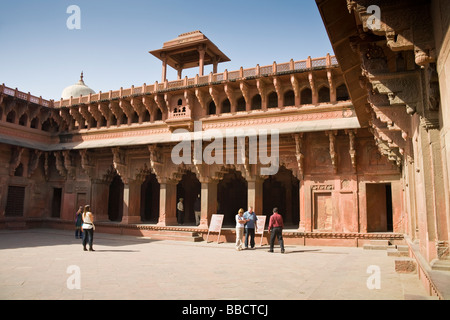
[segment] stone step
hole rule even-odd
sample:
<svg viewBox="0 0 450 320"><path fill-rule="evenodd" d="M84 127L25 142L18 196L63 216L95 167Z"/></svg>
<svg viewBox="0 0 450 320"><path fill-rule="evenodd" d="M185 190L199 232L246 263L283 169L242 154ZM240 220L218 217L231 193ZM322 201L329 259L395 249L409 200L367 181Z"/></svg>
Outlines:
<svg viewBox="0 0 450 320"><path fill-rule="evenodd" d="M156 234L160 234L172 236L189 236L194 237L199 236L198 232L194 231L189 231L171 230L158 230L153 232Z"/></svg>
<svg viewBox="0 0 450 320"><path fill-rule="evenodd" d="M371 240L368 244L364 244L363 247L363 249L368 250L386 250L391 247L390 246L389 240Z"/></svg>
<svg viewBox="0 0 450 320"><path fill-rule="evenodd" d="M159 240L167 240L182 241L195 242L199 242L203 241L203 238L195 232L188 232L164 231L160 233L151 234L149 237L150 239Z"/></svg>
<svg viewBox="0 0 450 320"><path fill-rule="evenodd" d="M398 251L405 252L409 252L409 246L407 245L397 245L396 247Z"/></svg>
<svg viewBox="0 0 450 320"><path fill-rule="evenodd" d="M432 269L433 270L446 271L450 271L450 258L449 260L448 257L444 259L435 259L432 261L431 261L430 265Z"/></svg>
<svg viewBox="0 0 450 320"><path fill-rule="evenodd" d="M6 228L9 230L23 230L28 228L26 222L24 221L10 221L6 222Z"/></svg>
<svg viewBox="0 0 450 320"><path fill-rule="evenodd" d="M397 245L393 247L392 246L387 249L387 254L388 256L399 257L409 257L409 247L406 245Z"/></svg>
<svg viewBox="0 0 450 320"><path fill-rule="evenodd" d="M417 271L417 263L414 259L404 257L406 258L399 258L394 261L395 267L395 271L399 273L416 273Z"/></svg>
<svg viewBox="0 0 450 320"><path fill-rule="evenodd" d="M409 255L409 251L404 251L400 250L397 248L388 248L387 250L387 254L388 256L399 257L408 257Z"/></svg>

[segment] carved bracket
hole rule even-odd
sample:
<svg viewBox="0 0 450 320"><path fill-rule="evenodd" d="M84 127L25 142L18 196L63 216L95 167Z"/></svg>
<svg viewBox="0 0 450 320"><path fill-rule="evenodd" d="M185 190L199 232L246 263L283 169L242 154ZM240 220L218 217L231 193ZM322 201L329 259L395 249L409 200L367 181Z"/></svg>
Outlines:
<svg viewBox="0 0 450 320"><path fill-rule="evenodd" d="M119 147L116 147L111 149L113 154L113 165L115 169L121 178L123 182L123 183L128 184L129 180L128 174L128 170L126 154L125 150L124 150Z"/></svg>

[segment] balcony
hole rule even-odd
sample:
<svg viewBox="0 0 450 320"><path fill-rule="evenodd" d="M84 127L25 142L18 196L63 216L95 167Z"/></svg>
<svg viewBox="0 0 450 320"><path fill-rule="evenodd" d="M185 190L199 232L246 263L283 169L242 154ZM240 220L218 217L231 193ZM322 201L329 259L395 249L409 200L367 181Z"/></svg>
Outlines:
<svg viewBox="0 0 450 320"><path fill-rule="evenodd" d="M168 113L168 117L166 122L171 132L178 129L185 129L189 131L193 131L194 121L192 118L191 110L189 106L178 106Z"/></svg>

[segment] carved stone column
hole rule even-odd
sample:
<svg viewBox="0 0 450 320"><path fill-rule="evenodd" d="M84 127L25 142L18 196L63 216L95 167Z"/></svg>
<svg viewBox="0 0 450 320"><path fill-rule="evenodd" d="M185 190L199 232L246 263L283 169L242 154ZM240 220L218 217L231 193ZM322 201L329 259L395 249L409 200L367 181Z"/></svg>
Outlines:
<svg viewBox="0 0 450 320"><path fill-rule="evenodd" d="M252 206L257 215L263 214L263 187L264 179L261 177L251 177L246 179L247 180L248 192L248 206Z"/></svg>
<svg viewBox="0 0 450 320"><path fill-rule="evenodd" d="M176 202L177 204L176 193L177 181L166 178L158 178L158 182L160 183L160 212L157 226L169 226L177 224L176 217Z"/></svg>
<svg viewBox="0 0 450 320"><path fill-rule="evenodd" d="M95 221L109 221L108 211L109 191L110 181L108 180L97 179L93 179L91 183L91 198L90 202L92 211L95 216Z"/></svg>
<svg viewBox="0 0 450 320"><path fill-rule="evenodd" d="M142 180L133 180L129 179L128 183L124 183L123 206L123 215L121 223L124 224L135 224L141 222L140 210L141 202L141 190Z"/></svg>
<svg viewBox="0 0 450 320"><path fill-rule="evenodd" d="M211 219L211 215L217 213L217 191L218 181L208 178L200 178L201 186L201 216L200 225L197 227L200 229L208 229L210 220Z"/></svg>
<svg viewBox="0 0 450 320"><path fill-rule="evenodd" d="M204 69L205 55L206 51L204 46L200 46L198 50L199 54L199 76L203 76L204 74Z"/></svg>

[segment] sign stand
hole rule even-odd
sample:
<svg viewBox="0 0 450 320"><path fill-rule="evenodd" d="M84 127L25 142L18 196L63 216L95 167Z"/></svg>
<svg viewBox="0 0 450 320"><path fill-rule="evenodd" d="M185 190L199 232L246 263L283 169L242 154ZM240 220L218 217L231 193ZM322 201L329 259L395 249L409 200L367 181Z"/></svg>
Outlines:
<svg viewBox="0 0 450 320"><path fill-rule="evenodd" d="M208 243L209 232L216 232L220 233L218 235L217 243L219 243L220 236L224 215L222 214L213 214L211 218L210 226L209 227L207 236L206 241Z"/></svg>
<svg viewBox="0 0 450 320"><path fill-rule="evenodd" d="M261 234L260 245L261 246L262 246L262 242L264 234L265 224L266 220L266 216L264 215L257 215L257 232L256 230L255 235L257 234Z"/></svg>

